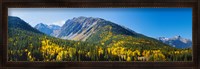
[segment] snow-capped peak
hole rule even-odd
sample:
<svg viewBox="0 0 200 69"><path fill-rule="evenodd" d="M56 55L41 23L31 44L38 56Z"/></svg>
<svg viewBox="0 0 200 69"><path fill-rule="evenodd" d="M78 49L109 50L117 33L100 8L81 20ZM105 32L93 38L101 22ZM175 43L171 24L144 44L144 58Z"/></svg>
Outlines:
<svg viewBox="0 0 200 69"><path fill-rule="evenodd" d="M192 41L188 39L184 38L183 38L179 35L177 36L175 36L171 38L162 37L158 37L157 39L162 42L171 46L178 48L190 48L192 45Z"/></svg>

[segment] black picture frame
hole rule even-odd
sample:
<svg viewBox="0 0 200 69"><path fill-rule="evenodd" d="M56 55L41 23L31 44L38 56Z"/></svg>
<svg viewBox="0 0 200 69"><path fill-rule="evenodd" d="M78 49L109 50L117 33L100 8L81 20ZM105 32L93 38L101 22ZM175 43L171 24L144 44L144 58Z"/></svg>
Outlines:
<svg viewBox="0 0 200 69"><path fill-rule="evenodd" d="M0 4L0 13L1 11L0 20L1 21L0 28L0 33L1 37L0 42L1 47L0 50L0 67L5 68L22 68L26 67L39 68L53 68L57 67L62 68L105 68L103 69L110 68L140 68L138 69L150 68L154 69L155 68L159 68L163 69L164 68L169 69L167 68L180 69L184 68L191 69L198 69L200 64L199 65L200 59L199 61L200 55L200 48L199 46L200 44L198 35L200 35L200 27L199 29L200 23L200 1L196 0L84 0L86 1L80 0L66 0L68 1L60 0L56 1L52 0L28 0L30 1L24 0L3 0ZM106 8L104 7L109 8L121 7L125 8L132 7L155 7L153 8L163 7L167 8L174 7L191 7L192 9L192 26L193 32L192 30L193 48L193 61L191 62L102 62L92 62L94 61L88 62L7 62L7 30L8 32L7 27L8 8L63 8L61 7L72 8Z"/></svg>

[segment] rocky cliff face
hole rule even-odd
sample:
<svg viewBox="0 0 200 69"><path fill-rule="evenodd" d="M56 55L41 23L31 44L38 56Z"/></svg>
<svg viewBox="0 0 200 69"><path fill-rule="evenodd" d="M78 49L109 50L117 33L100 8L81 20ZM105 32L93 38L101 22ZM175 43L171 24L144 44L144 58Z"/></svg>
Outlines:
<svg viewBox="0 0 200 69"><path fill-rule="evenodd" d="M74 18L66 21L65 23L61 28L58 35L56 35L56 37L64 39L79 40L83 40L83 41L89 36L97 30L97 23L101 21L102 20L98 18L86 17L76 17L78 18Z"/></svg>

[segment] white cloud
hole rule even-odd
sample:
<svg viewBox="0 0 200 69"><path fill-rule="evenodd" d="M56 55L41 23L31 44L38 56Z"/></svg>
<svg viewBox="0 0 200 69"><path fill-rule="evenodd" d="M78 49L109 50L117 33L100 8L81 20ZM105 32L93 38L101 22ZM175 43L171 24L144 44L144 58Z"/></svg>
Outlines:
<svg viewBox="0 0 200 69"><path fill-rule="evenodd" d="M65 20L60 20L62 21L57 21L52 23L52 24L62 26L65 22Z"/></svg>

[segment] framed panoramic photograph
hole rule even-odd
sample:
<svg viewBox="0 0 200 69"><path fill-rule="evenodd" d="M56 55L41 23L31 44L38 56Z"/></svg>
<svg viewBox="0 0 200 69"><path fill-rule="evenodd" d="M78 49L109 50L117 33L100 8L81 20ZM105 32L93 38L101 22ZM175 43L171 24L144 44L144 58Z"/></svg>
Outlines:
<svg viewBox="0 0 200 69"><path fill-rule="evenodd" d="M192 61L192 8L8 8L8 48L7 52L8 56L8 61L46 61L44 62L53 61L141 61L145 62L152 61L169 61L173 62L178 61L184 61L188 62Z"/></svg>
<svg viewBox="0 0 200 69"><path fill-rule="evenodd" d="M3 43L2 66L7 67L79 67L141 67L147 68L162 67L174 68L175 69L179 68L179 69L183 68L194 69L198 68L199 62L198 49L199 41L198 43L199 38L197 37L199 33L198 12L197 2L182 2L164 3L160 2L156 3L132 3L132 0L130 3L124 2L126 3L94 2L73 2L55 3L47 2L49 3L11 2L7 2L3 3L2 9L3 13L2 18Z"/></svg>

